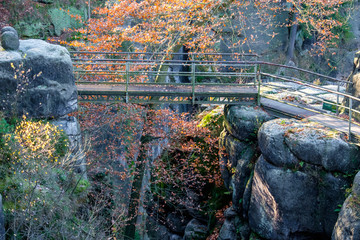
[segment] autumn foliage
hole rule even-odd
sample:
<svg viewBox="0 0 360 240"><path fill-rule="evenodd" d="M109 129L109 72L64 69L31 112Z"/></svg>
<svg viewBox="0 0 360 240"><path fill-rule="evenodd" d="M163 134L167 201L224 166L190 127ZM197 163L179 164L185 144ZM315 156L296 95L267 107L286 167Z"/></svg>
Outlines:
<svg viewBox="0 0 360 240"><path fill-rule="evenodd" d="M259 0L255 1L233 0L195 0L191 1L181 0L146 0L140 1L122 0L94 9L94 17L88 21L85 28L79 30L86 40L80 39L70 45L96 51L117 51L125 48L129 49L129 42L138 44L131 45L131 49L137 51L160 52L158 51L176 52L180 46L185 46L193 52L212 52L216 50L215 46L222 38L222 31L226 28L230 28L233 36L241 36L249 26L247 21L252 17L247 15L248 9L253 8L257 9L257 16L263 20L259 23L269 28L275 27L273 19L281 12L289 12L289 17L286 22L280 23L284 27L288 27L294 24L299 24L312 36L316 37L317 53L324 51L328 44L341 37L334 30L343 26L344 22L334 16L339 13L343 14L349 6L344 4L352 1L332 0L327 1L319 0ZM233 38L232 44L227 46L231 49L255 40L256 36L242 38Z"/></svg>

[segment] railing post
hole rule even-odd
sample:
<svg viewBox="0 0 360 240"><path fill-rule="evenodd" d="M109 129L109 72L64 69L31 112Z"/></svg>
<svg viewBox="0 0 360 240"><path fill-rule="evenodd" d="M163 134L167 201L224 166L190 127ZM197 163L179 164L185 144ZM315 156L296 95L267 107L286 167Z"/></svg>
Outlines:
<svg viewBox="0 0 360 240"><path fill-rule="evenodd" d="M339 103L339 94L337 94L337 102L336 111L336 115L339 115L339 105L338 107ZM337 92L340 92L340 81L338 81Z"/></svg>
<svg viewBox="0 0 360 240"><path fill-rule="evenodd" d="M193 60L192 62L191 76L192 80L192 103L194 106L195 102L195 64Z"/></svg>
<svg viewBox="0 0 360 240"><path fill-rule="evenodd" d="M258 64L256 63L254 68L254 75L255 73L254 80L254 86L256 86L256 83L258 79ZM258 61L258 56L256 56L255 59L256 62Z"/></svg>
<svg viewBox="0 0 360 240"><path fill-rule="evenodd" d="M261 103L260 102L261 98L260 94L261 80L261 75L260 66L259 66L256 73L256 76L258 84L258 93L257 100L257 104L259 107Z"/></svg>
<svg viewBox="0 0 360 240"><path fill-rule="evenodd" d="M128 53L127 57L126 66L125 74L126 80L126 86L125 90L126 94L125 102L128 103L129 101L128 91L129 79L129 74L130 68L129 64L130 56Z"/></svg>
<svg viewBox="0 0 360 240"><path fill-rule="evenodd" d="M351 129L352 113L352 98L349 98L349 141L351 141Z"/></svg>

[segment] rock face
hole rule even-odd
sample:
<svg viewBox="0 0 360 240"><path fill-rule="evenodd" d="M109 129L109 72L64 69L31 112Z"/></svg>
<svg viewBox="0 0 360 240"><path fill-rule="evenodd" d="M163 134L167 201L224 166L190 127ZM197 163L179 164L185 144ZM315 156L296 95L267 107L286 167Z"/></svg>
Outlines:
<svg viewBox="0 0 360 240"><path fill-rule="evenodd" d="M224 213L225 221L219 233L219 235L218 240L225 240L244 239L248 239L250 235L250 230L248 225L246 221L245 223L242 218L238 216L237 212L234 211L232 207L229 207Z"/></svg>
<svg viewBox="0 0 360 240"><path fill-rule="evenodd" d="M251 107L239 106L225 106L224 113L225 117L224 124L225 128L220 137L220 147L225 153L220 155L220 162L221 172L226 186L233 191L233 206L236 211L240 212L242 208L242 201L243 195L256 159L256 140L257 132L262 123L270 119L270 116L262 110Z"/></svg>
<svg viewBox="0 0 360 240"><path fill-rule="evenodd" d="M239 7L233 7L232 9L226 8L223 10L225 15L228 12L243 12L246 14L246 18L240 20L241 14L233 17L225 26L221 26L220 34L222 36L219 48L220 52L227 52L231 50L229 47L235 42L247 40L247 44L243 44L232 50L235 52L249 52L250 49L265 58L272 54L271 52L283 50L288 41L288 30L282 25L288 17L289 11L281 11L275 12L271 10L267 10L265 13L275 17L264 23L256 5L253 1L248 1L247 3ZM242 34L234 34L234 28L243 28ZM248 26L252 27L245 28L239 23L243 21ZM245 39L249 36L257 36L256 39L249 40ZM269 28L270 25L274 27Z"/></svg>
<svg viewBox="0 0 360 240"><path fill-rule="evenodd" d="M26 114L31 117L42 118L60 117L77 110L77 95L73 73L73 69L69 53L64 47L50 44L40 40L21 40L20 43L19 51L0 51L0 97L2 110L18 115Z"/></svg>
<svg viewBox="0 0 360 240"><path fill-rule="evenodd" d="M68 116L64 116L64 117L52 121L52 124L60 128L68 136L69 140L69 149L73 155L76 160L75 165L78 173L84 173L86 172L86 163L85 154L83 150L83 146L81 136L81 131L80 126L76 118ZM84 174L84 178L86 178L86 175Z"/></svg>
<svg viewBox="0 0 360 240"><path fill-rule="evenodd" d="M353 183L352 192L349 197L345 201L339 214L339 216L334 228L332 235L332 240L344 240L342 239L353 240L360 239L360 171L356 176Z"/></svg>
<svg viewBox="0 0 360 240"><path fill-rule="evenodd" d="M360 150L358 146L347 141L342 134L316 123L291 119L279 119L268 121L268 117L261 112L256 115L254 111L249 114L243 106L231 109L226 108L225 117L225 129L220 138L220 143L225 153L220 156L223 176L226 186L233 191L233 206L225 211L224 215L226 219L219 233L219 239L248 239L252 230L263 239L328 239L332 236L333 240L348 239L359 239L360 229L360 197L360 173L355 179L353 186L353 192L344 203L338 220L338 209L345 199L346 190L352 182L351 175L355 174L360 164ZM261 154L256 160L257 153L257 143ZM257 132L257 139L251 135ZM255 129L261 125L260 130ZM255 131L250 131L254 127Z"/></svg>
<svg viewBox="0 0 360 240"><path fill-rule="evenodd" d="M248 107L242 106L226 106L224 110L225 119L224 124L225 128L231 135L240 140L249 142L252 140L256 140L257 136L257 131L260 127L262 123L270 119L270 116L265 112L259 108Z"/></svg>
<svg viewBox="0 0 360 240"><path fill-rule="evenodd" d="M259 144L262 154L256 164L252 183L250 204L248 214L251 229L266 239L328 239L331 235L337 216L338 205L344 203L345 189L351 184L345 176L355 172L360 160L358 147L343 140L340 133L330 130L319 124L308 122L301 122L296 120L278 119L263 124L259 131Z"/></svg>
<svg viewBox="0 0 360 240"><path fill-rule="evenodd" d="M77 95L73 72L72 63L68 51L63 47L46 43L40 40L31 40L19 41L16 31L13 28L7 27L1 30L2 46L5 50L12 50L10 51L0 51L0 110L9 116L18 116L27 115L28 117L40 119L52 119L52 124L56 125L68 135L70 143L70 150L76 160L73 164L78 170L82 177L86 179L85 159L82 147L80 129L77 120L73 117L65 116L77 109ZM0 240L5 239L4 218L2 211L1 196L0 197ZM18 41L16 46L14 39Z"/></svg>
<svg viewBox="0 0 360 240"><path fill-rule="evenodd" d="M315 123L303 122L292 120L279 119L263 125L258 135L260 148L265 159L276 166L283 167L281 166L294 167L301 161L318 166L322 166L327 171L337 171L345 173L349 173L353 172L358 168L360 160L359 151L357 145L349 144L343 140L338 132L328 129L321 125Z"/></svg>
<svg viewBox="0 0 360 240"><path fill-rule="evenodd" d="M222 153L220 156L220 167L225 186L232 191L232 207L226 210L225 214L226 220L220 232L219 239L246 239L250 233L248 225L242 217L247 214L248 203L251 197L246 190L251 184L251 175L254 168L255 161L258 156L256 136L259 129L262 123L270 120L270 116L262 110L254 107L236 106L226 106L224 110L225 117L224 122L225 130L221 133L219 142Z"/></svg>
<svg viewBox="0 0 360 240"><path fill-rule="evenodd" d="M81 27L84 25L77 19L70 16L80 15L85 22L88 18L89 7L85 1L79 0L29 0L27 1L9 1L5 4L1 5L0 28L7 25L11 25L18 30L19 36L22 38L27 38L46 39L52 36L59 36L65 33L65 35L61 36L63 41L68 35L68 29L72 29ZM105 2L106 1L98 1L98 5ZM93 2L92 1L91 6L97 5L97 3ZM27 13L25 14L18 14L20 13Z"/></svg>

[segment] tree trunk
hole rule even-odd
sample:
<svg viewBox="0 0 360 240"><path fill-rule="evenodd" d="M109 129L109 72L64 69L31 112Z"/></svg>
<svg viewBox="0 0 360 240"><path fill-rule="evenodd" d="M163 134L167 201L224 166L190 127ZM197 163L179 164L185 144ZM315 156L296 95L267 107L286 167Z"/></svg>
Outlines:
<svg viewBox="0 0 360 240"><path fill-rule="evenodd" d="M289 14L293 15L291 20L293 23L290 30L289 46L288 48L287 55L286 64L290 61L294 61L295 43L297 31L298 25L296 22L297 21L298 13L293 12Z"/></svg>
<svg viewBox="0 0 360 240"><path fill-rule="evenodd" d="M298 26L297 24L293 24L291 27L290 32L290 36L289 45L287 53L287 61L285 62L294 61L295 42L296 38L297 30Z"/></svg>

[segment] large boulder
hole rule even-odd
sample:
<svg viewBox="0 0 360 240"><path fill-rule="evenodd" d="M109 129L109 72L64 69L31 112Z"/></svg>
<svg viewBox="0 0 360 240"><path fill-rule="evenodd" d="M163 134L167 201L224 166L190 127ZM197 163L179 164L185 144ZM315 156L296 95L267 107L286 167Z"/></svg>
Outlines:
<svg viewBox="0 0 360 240"><path fill-rule="evenodd" d="M244 239L249 239L250 233L250 229L247 222L243 221L233 209L231 206L230 208L226 209L224 213L225 221L219 233L218 240L225 240Z"/></svg>
<svg viewBox="0 0 360 240"><path fill-rule="evenodd" d="M285 166L292 167L296 165L298 161L294 155L290 150L285 144L284 139L285 135L290 127L291 127L296 120L277 119L279 120L270 121L263 125L258 133L258 142L261 152L267 160L268 159L273 164L277 166Z"/></svg>
<svg viewBox="0 0 360 240"><path fill-rule="evenodd" d="M255 168L249 212L249 223L251 228L261 236L267 239L303 239L307 236L310 239L321 239L330 237L338 215L335 211L344 200L345 193L345 189L349 184L343 177L334 177L331 173L321 172L320 168L316 169L310 168L307 170L295 171L281 167L277 167L268 162L261 156L257 163Z"/></svg>
<svg viewBox="0 0 360 240"><path fill-rule="evenodd" d="M224 117L225 115L224 125L227 131L233 136L238 139L243 141L250 142L256 140L257 134L258 129L259 129L263 122L270 120L270 116L264 111L260 108L243 106L239 105L231 106L227 105L224 110Z"/></svg>
<svg viewBox="0 0 360 240"><path fill-rule="evenodd" d="M355 178L353 183L352 192L343 204L333 231L332 240L342 240L344 239L349 240L353 240L360 239L360 172L358 172Z"/></svg>
<svg viewBox="0 0 360 240"><path fill-rule="evenodd" d="M256 163L252 182L250 204L248 212L250 228L265 239L329 239L337 218L337 211L338 205L344 202L346 189L350 184L349 174L353 174L359 165L359 147L346 141L339 132L327 128L317 123L285 119L277 119L263 124L259 131L259 144L262 154Z"/></svg>
<svg viewBox="0 0 360 240"><path fill-rule="evenodd" d="M26 114L31 117L40 118L56 118L72 112L77 109L77 94L76 90L72 64L69 52L63 47L47 43L41 40L20 40L20 44L19 51L0 51L0 102L2 109L9 113L20 115Z"/></svg>
<svg viewBox="0 0 360 240"><path fill-rule="evenodd" d="M265 159L276 166L296 167L301 162L307 163L323 167L327 171L338 171L344 173L353 173L359 167L360 161L360 149L354 144L348 143L343 137L341 133L314 122L301 121L285 119L277 119L263 124L258 133L259 142L259 146Z"/></svg>
<svg viewBox="0 0 360 240"><path fill-rule="evenodd" d="M148 217L146 223L146 227L147 231L146 231L144 239L155 240L159 239L166 240L177 239L172 236L173 235L165 226L160 224L154 219L150 217Z"/></svg>
<svg viewBox="0 0 360 240"><path fill-rule="evenodd" d="M184 231L188 222L191 220L187 218L189 217L180 213L172 212L167 216L166 220L168 228L173 232L180 234L182 234Z"/></svg>

